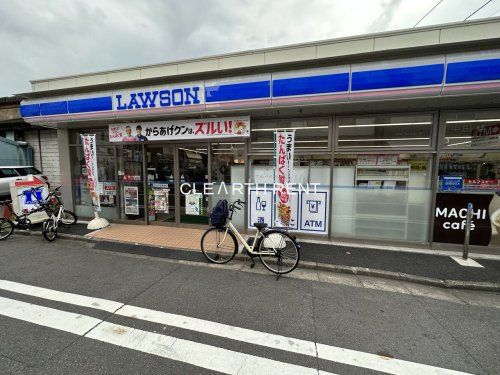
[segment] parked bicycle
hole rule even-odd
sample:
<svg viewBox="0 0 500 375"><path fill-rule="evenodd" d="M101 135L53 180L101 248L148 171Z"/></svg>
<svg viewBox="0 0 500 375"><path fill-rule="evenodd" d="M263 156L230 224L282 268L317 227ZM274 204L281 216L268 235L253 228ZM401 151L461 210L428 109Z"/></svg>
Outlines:
<svg viewBox="0 0 500 375"><path fill-rule="evenodd" d="M45 212L49 219L45 220L42 226L42 233L46 221L53 217L57 212L58 222L63 226L68 227L77 222L77 217L73 212L65 210L60 199L56 194L62 186L60 186L50 192L46 199L39 199L38 193L39 189L32 188L31 191L32 196L36 199L38 206L31 210L20 215L16 214L12 206L12 200L8 200L0 201L0 206L7 206L11 216L7 218L0 218L0 240L6 239L14 233L14 228L28 230L33 226L29 217L29 216L35 213L45 211ZM50 239L44 234L45 238L51 241L56 238ZM18 196L25 195L23 193Z"/></svg>
<svg viewBox="0 0 500 375"><path fill-rule="evenodd" d="M248 253L252 262L252 269L255 264L253 260L253 256L259 256L262 263L268 270L278 275L286 274L292 271L297 267L300 257L300 245L292 235L285 230L278 228L268 228L267 223L255 223L253 224L256 229L255 235L251 244L248 244L232 223L232 219L234 212L240 210L245 203L239 199L230 205L224 200L218 202L211 215L211 222L213 227L207 230L202 237L201 242L201 251L208 261L218 264L224 264L232 260L238 252L238 241L241 242Z"/></svg>

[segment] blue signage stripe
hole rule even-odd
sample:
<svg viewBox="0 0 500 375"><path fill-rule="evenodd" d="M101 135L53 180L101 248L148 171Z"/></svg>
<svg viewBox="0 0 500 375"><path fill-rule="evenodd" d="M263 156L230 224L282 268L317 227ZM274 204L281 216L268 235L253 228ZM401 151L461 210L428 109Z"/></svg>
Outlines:
<svg viewBox="0 0 500 375"><path fill-rule="evenodd" d="M482 60L448 63L447 68L446 83L455 83L479 81L500 80L500 59L489 59L487 60Z"/></svg>
<svg viewBox="0 0 500 375"><path fill-rule="evenodd" d="M40 105L38 104L32 104L28 105L20 105L20 113L22 117L27 117L40 116Z"/></svg>
<svg viewBox="0 0 500 375"><path fill-rule="evenodd" d="M352 73L352 80L351 87L352 91L380 89L417 86L437 84L441 84L444 72L444 64L434 64L429 65L395 68L369 71L355 72Z"/></svg>
<svg viewBox="0 0 500 375"><path fill-rule="evenodd" d="M273 97L300 95L316 94L336 92L344 92L348 91L349 83L349 73L343 73L305 77L287 78L273 80Z"/></svg>
<svg viewBox="0 0 500 375"><path fill-rule="evenodd" d="M68 113L67 108L67 101L58 101L60 102L41 103L40 106L40 111L42 115L49 115L66 114Z"/></svg>
<svg viewBox="0 0 500 375"><path fill-rule="evenodd" d="M101 97L85 99L77 99L68 101L68 113L75 113L92 112L112 110L112 99L110 95L106 97Z"/></svg>
<svg viewBox="0 0 500 375"><path fill-rule="evenodd" d="M244 83L239 83L215 86L207 87L205 89L205 99L207 103L214 102L219 102L237 100L268 98L270 97L270 81L263 81Z"/></svg>

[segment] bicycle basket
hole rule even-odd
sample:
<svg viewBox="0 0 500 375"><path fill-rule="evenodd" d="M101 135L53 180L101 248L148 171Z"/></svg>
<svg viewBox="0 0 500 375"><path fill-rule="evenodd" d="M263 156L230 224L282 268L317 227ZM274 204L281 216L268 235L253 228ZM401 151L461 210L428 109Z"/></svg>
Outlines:
<svg viewBox="0 0 500 375"><path fill-rule="evenodd" d="M227 200L219 200L216 205L212 210L211 214L210 215L210 221L213 226L217 227L221 227L225 225L229 214L228 204Z"/></svg>

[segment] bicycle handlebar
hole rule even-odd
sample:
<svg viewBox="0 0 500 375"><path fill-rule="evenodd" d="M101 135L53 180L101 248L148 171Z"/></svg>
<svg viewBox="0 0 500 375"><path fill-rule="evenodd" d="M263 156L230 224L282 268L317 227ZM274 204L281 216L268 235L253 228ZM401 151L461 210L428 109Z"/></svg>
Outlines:
<svg viewBox="0 0 500 375"><path fill-rule="evenodd" d="M241 201L239 198L238 200L232 203L229 208L231 210L240 210L244 204L245 206L247 202Z"/></svg>

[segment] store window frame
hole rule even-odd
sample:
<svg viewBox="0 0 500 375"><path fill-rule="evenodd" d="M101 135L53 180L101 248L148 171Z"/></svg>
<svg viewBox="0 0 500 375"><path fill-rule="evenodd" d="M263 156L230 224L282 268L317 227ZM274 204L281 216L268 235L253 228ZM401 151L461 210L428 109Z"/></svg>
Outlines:
<svg viewBox="0 0 500 375"><path fill-rule="evenodd" d="M445 148L446 130L446 125L447 117L451 114L461 114L477 112L484 113L498 111L500 119L500 107L498 108L485 108L474 110L475 109L453 110L442 110L440 114L439 128L438 141L438 151L442 151L444 153L451 153L460 152L473 151L479 152L484 150L489 151L493 151L498 150L499 146L481 147L475 148L467 147Z"/></svg>
<svg viewBox="0 0 500 375"><path fill-rule="evenodd" d="M333 146L332 129L334 125L333 121L334 117L330 115L331 116L318 116L296 117L291 117L275 119L258 119L252 120L252 124L251 129L257 124L266 123L270 123L274 122L278 128L280 123L290 122L295 121L306 121L327 120L328 124L327 135L327 141L328 145L327 148L315 149L314 148L308 149L299 149L295 148L295 153L304 152L302 153L319 152L323 152L328 153L332 152ZM249 156L253 154L258 155L264 155L269 154L269 151L259 151L252 148L252 141L250 136L248 140L249 147L247 155Z"/></svg>
<svg viewBox="0 0 500 375"><path fill-rule="evenodd" d="M438 144L437 140L438 136L438 130L440 122L440 116L439 111L435 110L434 111L406 112L388 112L386 113L382 112L366 114L367 113L359 114L350 114L333 116L333 151L336 152L343 151L341 152L364 153L368 154L385 153L389 154L392 151L400 151L398 150L416 152L418 151L431 152L436 150ZM415 147L408 146L380 147L374 147L367 151L367 149L359 146L353 147L347 147L339 146L339 119L350 117L365 117L363 118L382 116L413 116L413 115L417 116L422 115L431 115L432 117L431 123L430 140L431 141L429 146Z"/></svg>
<svg viewBox="0 0 500 375"><path fill-rule="evenodd" d="M461 147L453 148L445 148L446 126L446 121L447 115L455 113L463 114L463 113L500 111L500 108L480 108L476 109L472 108L471 109L457 110L445 109L439 111L439 119L437 139L437 148L434 162L433 185L433 195L430 228L430 249L442 249L447 250L452 249L456 249L457 245L437 242L433 242L434 232L434 224L437 194L439 190L439 164L442 154L456 153L469 154L473 154L483 152L498 152L498 147L470 148ZM485 247L483 246L470 245L470 250L484 251Z"/></svg>

